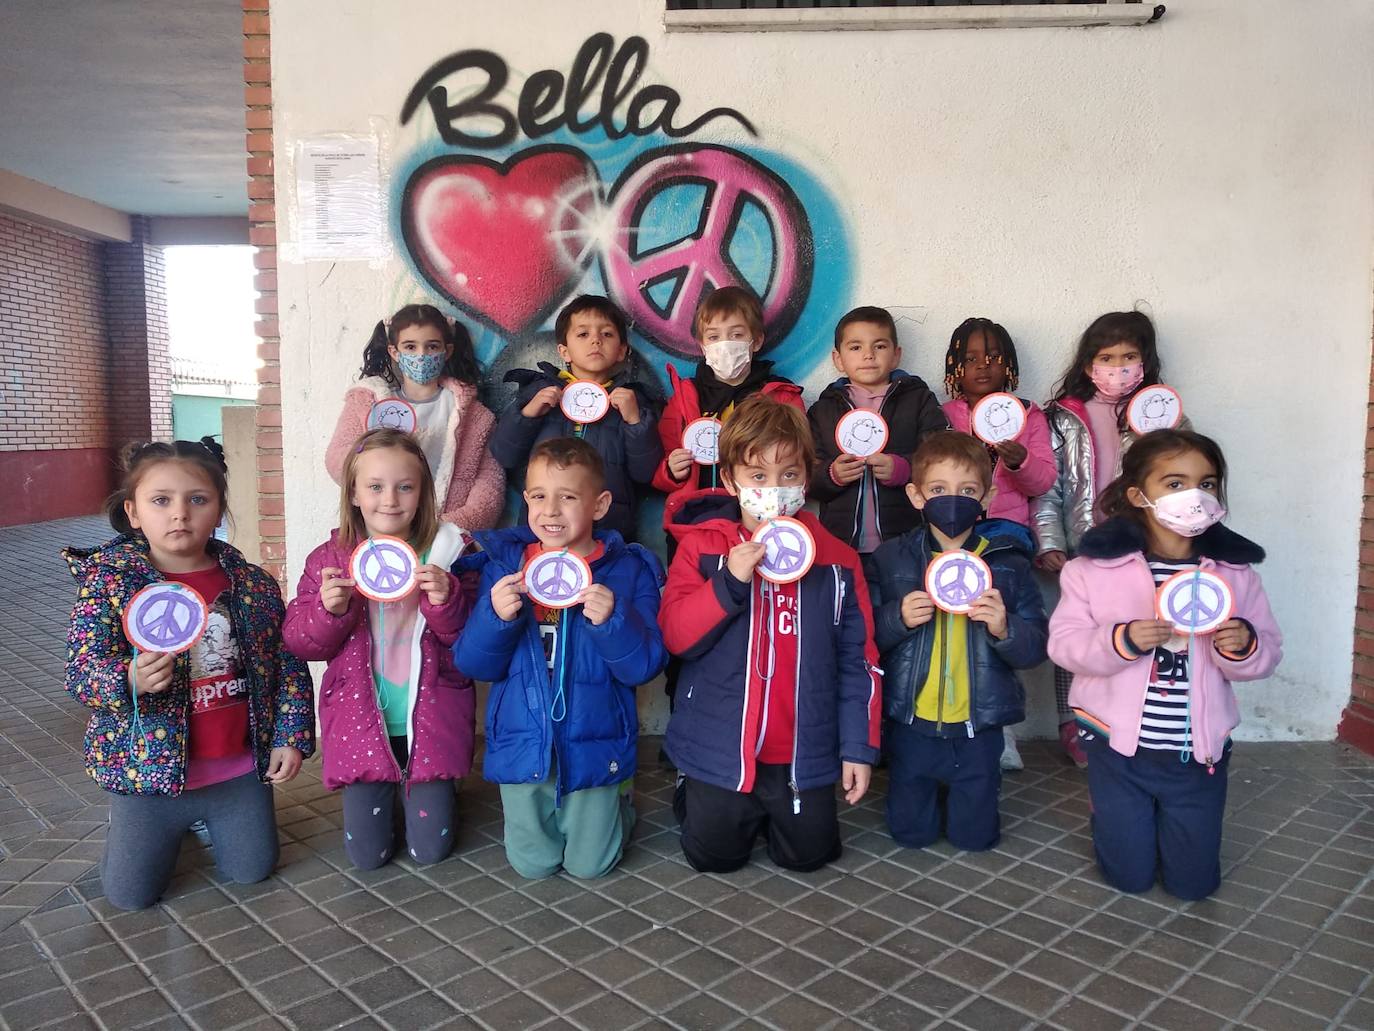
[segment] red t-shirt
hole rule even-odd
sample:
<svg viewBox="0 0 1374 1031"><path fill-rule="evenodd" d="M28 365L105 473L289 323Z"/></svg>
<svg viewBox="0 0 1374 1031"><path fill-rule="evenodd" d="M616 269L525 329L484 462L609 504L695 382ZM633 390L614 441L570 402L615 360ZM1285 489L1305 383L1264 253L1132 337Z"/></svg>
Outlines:
<svg viewBox="0 0 1374 1031"><path fill-rule="evenodd" d="M539 629L545 658L552 677L554 674L559 644L559 637L562 610L549 608L539 604L531 598L529 602L532 606ZM534 558L545 550L544 546L536 540L526 547L522 560L526 565ZM604 545L600 542L596 542L593 552L585 558L589 565L604 555Z"/></svg>
<svg viewBox="0 0 1374 1031"><path fill-rule="evenodd" d="M763 692L758 732L757 761L770 764L789 764L793 760L798 653L797 620L798 583L774 584L755 577L755 637L751 660L750 689Z"/></svg>
<svg viewBox="0 0 1374 1031"><path fill-rule="evenodd" d="M192 704L189 724L186 787L187 791L237 777L254 769L249 740L249 684L243 673L238 643L234 637L227 601L232 582L219 564L208 569L179 574L165 573L164 577L195 589L208 604L209 616L204 634L190 650Z"/></svg>

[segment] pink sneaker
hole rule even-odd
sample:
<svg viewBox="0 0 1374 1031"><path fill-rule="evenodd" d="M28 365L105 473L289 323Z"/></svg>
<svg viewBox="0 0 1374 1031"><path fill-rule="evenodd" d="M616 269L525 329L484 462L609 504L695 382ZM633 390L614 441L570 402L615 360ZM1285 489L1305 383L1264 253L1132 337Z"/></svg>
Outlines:
<svg viewBox="0 0 1374 1031"><path fill-rule="evenodd" d="M1059 739L1067 758L1080 769L1085 769L1088 764L1088 758L1078 741L1078 730L1076 722L1070 721L1060 725Z"/></svg>

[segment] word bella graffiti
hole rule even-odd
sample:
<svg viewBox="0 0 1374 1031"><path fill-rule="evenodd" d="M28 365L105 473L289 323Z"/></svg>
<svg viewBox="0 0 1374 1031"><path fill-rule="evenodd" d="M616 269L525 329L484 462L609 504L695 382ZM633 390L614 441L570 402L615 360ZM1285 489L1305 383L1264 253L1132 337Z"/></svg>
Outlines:
<svg viewBox="0 0 1374 1031"><path fill-rule="evenodd" d="M662 132L670 138L687 137L718 117L732 119L754 136L758 135L752 124L739 112L729 108L715 108L683 126L674 122L682 97L671 87L653 83L635 90L649 57L647 40L636 35L624 41L617 51L612 35L598 32L583 42L567 76L549 68L530 75L519 93L515 114L496 99L509 82L509 69L503 58L490 50L466 49L438 61L417 80L401 108L400 123L406 125L424 99L428 101L442 139L447 145L494 149L512 142L518 133L536 140L564 127L579 136L599 126L613 140ZM475 93L451 105L443 79L470 70L485 74L486 80ZM500 123L496 133L476 134L459 127L465 119L484 116ZM593 117L584 117L581 110L593 97L601 83L600 105ZM615 122L615 110L628 100L623 127Z"/></svg>

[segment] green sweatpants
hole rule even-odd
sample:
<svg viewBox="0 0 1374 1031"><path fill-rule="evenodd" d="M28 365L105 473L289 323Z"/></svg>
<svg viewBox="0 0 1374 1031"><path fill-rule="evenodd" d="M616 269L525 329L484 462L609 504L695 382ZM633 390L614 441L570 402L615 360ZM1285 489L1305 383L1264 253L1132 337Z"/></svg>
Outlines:
<svg viewBox="0 0 1374 1031"><path fill-rule="evenodd" d="M556 809L553 773L540 784L500 784L505 826L505 844L508 861L520 876L532 879L548 878L561 868L577 878L590 879L605 876L620 860L635 820L631 796L622 794L620 784L585 789L565 794Z"/></svg>

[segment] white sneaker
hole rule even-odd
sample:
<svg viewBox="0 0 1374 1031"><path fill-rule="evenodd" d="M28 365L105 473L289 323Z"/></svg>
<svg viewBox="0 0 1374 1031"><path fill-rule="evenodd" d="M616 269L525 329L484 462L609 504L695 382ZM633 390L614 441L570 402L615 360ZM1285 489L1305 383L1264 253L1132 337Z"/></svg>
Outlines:
<svg viewBox="0 0 1374 1031"><path fill-rule="evenodd" d="M1005 771L1019 771L1024 769L1024 762L1019 752L1013 732L1010 727L1004 727L1004 748L1000 760L1000 768Z"/></svg>

